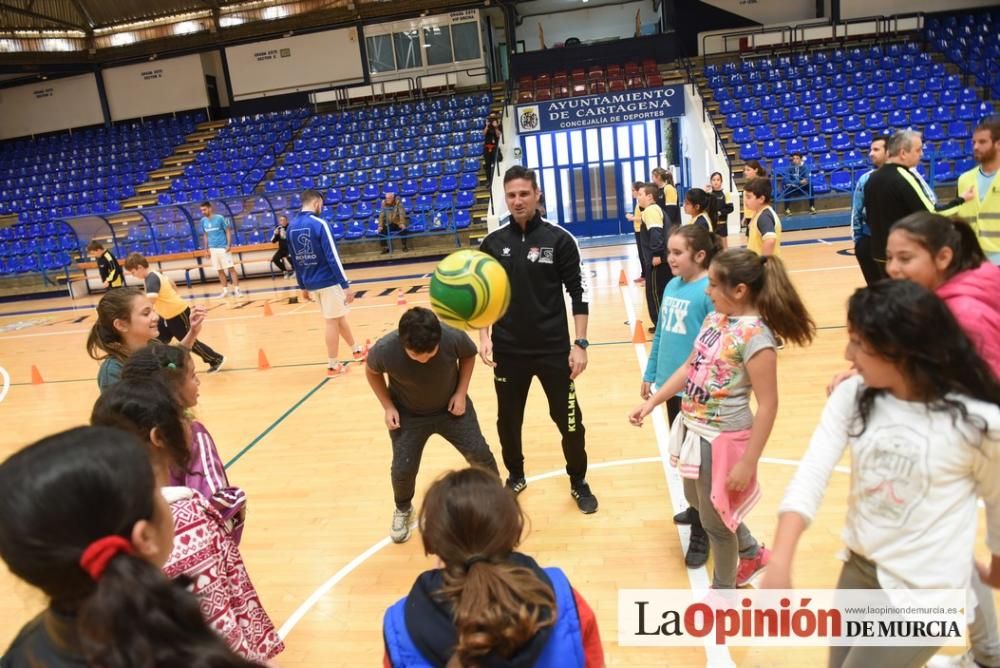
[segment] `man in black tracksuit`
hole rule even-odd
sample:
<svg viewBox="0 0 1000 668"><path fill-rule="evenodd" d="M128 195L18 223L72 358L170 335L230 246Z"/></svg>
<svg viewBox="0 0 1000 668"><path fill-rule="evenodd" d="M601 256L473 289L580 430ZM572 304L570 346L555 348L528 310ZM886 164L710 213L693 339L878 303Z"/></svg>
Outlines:
<svg viewBox="0 0 1000 668"><path fill-rule="evenodd" d="M587 367L587 337L589 290L575 238L564 229L543 219L537 210L539 192L534 171L514 165L504 175L505 198L512 215L482 241L480 249L498 260L505 269L511 282L511 304L506 314L491 329L481 329L480 354L484 362L494 368L498 407L498 429L504 462L509 475L506 485L518 494L526 487L522 449L522 426L526 401L532 378L538 376L548 401L550 416L559 428L573 498L583 513L594 513L599 504L586 482L587 461L582 413L576 399L574 379ZM576 337L571 346L563 294L563 287L571 295Z"/></svg>

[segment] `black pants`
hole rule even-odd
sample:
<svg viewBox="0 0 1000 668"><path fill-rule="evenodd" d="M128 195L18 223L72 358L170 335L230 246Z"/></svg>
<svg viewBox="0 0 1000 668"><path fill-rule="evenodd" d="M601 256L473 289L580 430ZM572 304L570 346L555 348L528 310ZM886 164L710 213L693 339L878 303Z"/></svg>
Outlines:
<svg viewBox="0 0 1000 668"><path fill-rule="evenodd" d="M661 263L657 266L653 266L651 260L648 267L648 274L645 286L647 304L651 325L656 326L659 316L661 300L666 286L672 277L672 272L668 264L661 257Z"/></svg>
<svg viewBox="0 0 1000 668"><path fill-rule="evenodd" d="M403 250L407 250L406 229L394 223L389 223L386 230L380 231L380 234L385 234L390 235L395 234L401 241ZM389 251L389 242L388 237L382 239L381 243L384 250Z"/></svg>
<svg viewBox="0 0 1000 668"><path fill-rule="evenodd" d="M494 370L498 409L497 429L500 439L504 464L511 478L524 477L522 430L525 406L532 378L538 376L548 401L550 417L559 429L567 473L573 483L583 482L587 471L587 456L585 450L585 429L581 410L577 402L575 384L569 377L568 352L542 356L526 356L495 353L494 358L497 365Z"/></svg>
<svg viewBox="0 0 1000 668"><path fill-rule="evenodd" d="M879 265L874 259L871 250L871 236L863 236L855 243L855 255L867 285L871 285L885 277L883 264L881 269Z"/></svg>
<svg viewBox="0 0 1000 668"><path fill-rule="evenodd" d="M809 197L808 202L810 207L814 208L815 204L815 198L810 193L808 185L786 185L782 194L782 199L786 200L786 209L789 208L788 198L792 196L799 197Z"/></svg>
<svg viewBox="0 0 1000 668"><path fill-rule="evenodd" d="M290 257L287 247L280 246L271 259L271 262L282 272L286 272L291 271L290 261L286 263L286 258Z"/></svg>
<svg viewBox="0 0 1000 668"><path fill-rule="evenodd" d="M494 177L493 170L496 158L497 146L491 146L493 147L488 146L484 146L483 159L487 182L491 183Z"/></svg>
<svg viewBox="0 0 1000 668"><path fill-rule="evenodd" d="M641 275L644 280L648 278L647 273L646 258L643 249L641 238L641 234L638 230L634 232L641 272Z"/></svg>
<svg viewBox="0 0 1000 668"><path fill-rule="evenodd" d="M483 467L499 475L497 463L484 438L471 399L466 397L466 412L461 416L455 416L447 412L431 416L412 416L400 411L400 427L389 432L393 450L391 476L395 505L400 510L410 509L415 490L415 484L423 451L428 439L435 434L442 436L458 450L469 464Z"/></svg>
<svg viewBox="0 0 1000 668"><path fill-rule="evenodd" d="M159 331L159 340L164 343L170 343L173 339L182 340L187 334L190 329L190 308L186 308L184 312L172 318L161 318L158 323ZM206 363L212 365L222 360L223 356L199 341L195 341L191 351L196 354Z"/></svg>

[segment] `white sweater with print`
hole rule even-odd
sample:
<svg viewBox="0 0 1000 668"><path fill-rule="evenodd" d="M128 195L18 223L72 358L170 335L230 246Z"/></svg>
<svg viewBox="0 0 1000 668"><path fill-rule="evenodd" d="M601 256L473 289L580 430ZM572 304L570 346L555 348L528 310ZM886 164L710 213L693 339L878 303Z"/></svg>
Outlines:
<svg viewBox="0 0 1000 668"><path fill-rule="evenodd" d="M866 431L855 439L857 395L865 388L860 375L843 382L829 398L806 453L786 491L778 513L795 512L811 522L815 516L834 468L848 445L851 450L851 474L848 512L842 537L848 549L876 563L881 588L967 588L972 572L971 565L977 525L977 496L984 500L987 516L987 544L993 554L1000 554L1000 406L957 396L970 413L989 425L990 435L983 439L965 420L954 424L950 412L928 410L926 404L902 401L885 393L874 401Z"/></svg>

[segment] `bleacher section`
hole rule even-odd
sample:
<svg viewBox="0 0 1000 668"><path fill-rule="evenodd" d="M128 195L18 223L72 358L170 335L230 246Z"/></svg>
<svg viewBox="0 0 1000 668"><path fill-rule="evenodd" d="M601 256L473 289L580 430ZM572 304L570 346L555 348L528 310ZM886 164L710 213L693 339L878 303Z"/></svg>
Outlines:
<svg viewBox="0 0 1000 668"><path fill-rule="evenodd" d="M962 78L912 40L884 45L877 44L847 48L820 48L804 53L777 55L749 55L735 61L707 64L704 71L707 81L706 99L719 103L714 118L718 128L729 127L734 148L734 171L742 160L763 160L775 180L775 193L781 193L780 175L787 169L792 152L802 153L812 170L812 194L819 197L851 193L857 178L870 168L867 154L872 137L909 126L924 132L925 152L921 171L932 185L951 182L972 165L970 133L977 121L993 112L993 105L980 99L976 89L963 86Z"/></svg>
<svg viewBox="0 0 1000 668"><path fill-rule="evenodd" d="M147 122L132 121L107 128L94 128L48 136L15 140L0 145L0 172L5 176L0 182L0 215L17 214L20 221L38 223L79 215L118 211L122 200L135 194L135 187L146 180L148 172L158 167L162 161L204 117L203 112Z"/></svg>
<svg viewBox="0 0 1000 668"><path fill-rule="evenodd" d="M170 191L157 195L160 205L235 197L252 194L297 132L310 114L306 108L281 112L231 118L228 125L219 132L184 170L183 176L174 180Z"/></svg>
<svg viewBox="0 0 1000 668"><path fill-rule="evenodd" d="M574 68L568 74L564 71L522 77L518 79L517 103L522 103L612 92L622 92L627 90L663 86L664 80L656 62L650 58L641 63L627 62L622 65L611 64L606 67L597 65L586 68Z"/></svg>
<svg viewBox="0 0 1000 668"><path fill-rule="evenodd" d="M268 244L278 214L292 215L299 209L299 192L316 187L327 195L323 216L332 222L337 239L371 241L378 236L377 217L384 192L396 191L410 215L410 235L455 234L470 227L480 188L482 130L493 99L490 92L385 105L311 116L305 108L195 125L203 119L194 116L125 126L139 139L124 139L117 127L108 132L117 140L104 143L105 130L73 134L40 141L41 145L60 147L60 152L38 151L49 158L24 164L20 179L33 185L10 188L3 201L8 209L52 201L53 191L65 202L22 212L23 222L0 230L0 277L54 271L56 281L82 252L76 233L62 220L102 213L108 232L98 233L121 258L134 250L150 256L189 253L200 248L198 205L204 200L214 201L217 211L235 222L237 245ZM25 159L33 142L20 140L5 147L0 160ZM31 178L72 156L66 180ZM105 193L94 187L96 178L112 180ZM175 148L187 158L167 158ZM184 143L201 134L200 144ZM135 160L122 162L121 155L131 155ZM85 194L78 189L84 184L92 189Z"/></svg>
<svg viewBox="0 0 1000 668"><path fill-rule="evenodd" d="M974 76L976 84L990 91L989 97L1000 97L1000 39L997 32L1000 27L1000 10L995 9L956 16L938 17L927 17L924 27L924 39L935 49L945 55L966 74Z"/></svg>

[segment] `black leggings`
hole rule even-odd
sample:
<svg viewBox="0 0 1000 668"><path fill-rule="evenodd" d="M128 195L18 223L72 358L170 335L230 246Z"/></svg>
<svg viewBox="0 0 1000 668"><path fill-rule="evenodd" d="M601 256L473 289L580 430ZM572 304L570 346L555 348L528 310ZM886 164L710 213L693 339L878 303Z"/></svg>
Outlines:
<svg viewBox="0 0 1000 668"><path fill-rule="evenodd" d="M666 286L672 277L672 272L668 264L661 257L661 263L657 266L653 266L651 259L647 269L647 278L645 286L647 304L651 325L655 327L658 321L661 301Z"/></svg>
<svg viewBox="0 0 1000 668"><path fill-rule="evenodd" d="M286 272L291 271L290 261L286 263L286 259L290 256L287 248L280 247L271 258L271 262L282 272Z"/></svg>
<svg viewBox="0 0 1000 668"><path fill-rule="evenodd" d="M158 323L159 331L159 341L169 344L175 337L179 342L186 336L190 329L190 308L186 308L184 312L172 318L161 318ZM199 341L195 341L191 351L197 355L207 364L214 365L222 360L223 356Z"/></svg>

